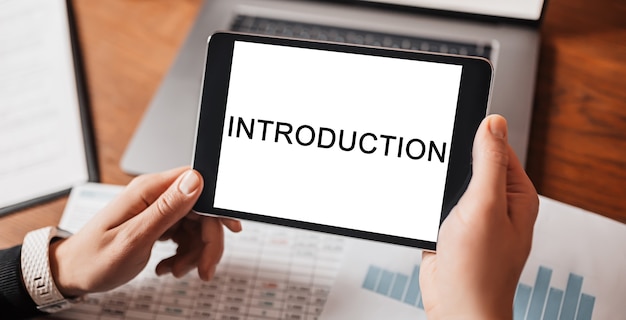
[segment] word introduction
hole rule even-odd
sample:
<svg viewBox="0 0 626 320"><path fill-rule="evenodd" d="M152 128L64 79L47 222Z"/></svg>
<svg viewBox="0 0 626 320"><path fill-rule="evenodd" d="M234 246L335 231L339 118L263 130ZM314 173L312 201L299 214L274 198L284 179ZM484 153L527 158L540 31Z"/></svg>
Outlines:
<svg viewBox="0 0 626 320"><path fill-rule="evenodd" d="M228 137L242 137L242 133L250 140L259 139L258 129L261 130L260 141L272 141L276 143L280 141L285 141L289 144L297 143L302 146L314 146L327 149L335 147L347 152L358 150L365 154L381 153L382 149L384 156L395 156L399 158L406 157L413 160L427 159L427 161L436 161L445 163L447 142L437 143L430 141L425 142L416 138L407 139L403 137L382 134L378 135L369 132L361 133L354 131L350 132L342 129L338 131L327 127L314 127L306 124L296 127L290 123L258 119L251 119L247 122L241 117L237 117L236 124L234 115L229 117ZM255 125L257 130L255 136Z"/></svg>

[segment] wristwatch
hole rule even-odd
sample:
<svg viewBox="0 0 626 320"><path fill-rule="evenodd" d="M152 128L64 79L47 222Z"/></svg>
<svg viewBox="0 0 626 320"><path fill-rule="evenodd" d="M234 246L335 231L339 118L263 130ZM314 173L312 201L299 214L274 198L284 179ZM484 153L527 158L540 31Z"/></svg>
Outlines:
<svg viewBox="0 0 626 320"><path fill-rule="evenodd" d="M69 299L63 296L57 288L51 273L49 258L49 243L55 238L66 238L72 235L68 232L54 227L46 227L30 232L25 236L21 252L21 266L22 276L26 289L39 310L48 313L53 313L70 308L72 304L82 300L82 297Z"/></svg>

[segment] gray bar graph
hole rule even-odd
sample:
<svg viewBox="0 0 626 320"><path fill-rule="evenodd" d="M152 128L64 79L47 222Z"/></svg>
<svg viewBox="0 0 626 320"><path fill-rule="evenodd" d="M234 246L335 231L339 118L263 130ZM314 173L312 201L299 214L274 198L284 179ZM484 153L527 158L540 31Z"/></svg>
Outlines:
<svg viewBox="0 0 626 320"><path fill-rule="evenodd" d="M584 320L591 319L593 308L595 301L595 297L588 295L583 293L581 296L578 310L576 319L579 320Z"/></svg>
<svg viewBox="0 0 626 320"><path fill-rule="evenodd" d="M542 266L540 266L536 279L534 289L533 289L527 316L528 319L540 319L543 312L544 305L548 292L549 285L552 273L552 270Z"/></svg>
<svg viewBox="0 0 626 320"><path fill-rule="evenodd" d="M596 297L582 292L583 277L570 272L565 290L558 289L550 286L553 270L544 266L540 266L533 286L522 283L518 283L513 304L513 320L591 320ZM388 297L395 300L405 303L423 310L424 308L421 293L419 279L420 266L416 264L410 276L402 273L397 273L374 266L369 266L367 273L363 282L362 288Z"/></svg>
<svg viewBox="0 0 626 320"><path fill-rule="evenodd" d="M391 298L401 301L404 295L408 281L408 277L405 275L399 273L397 274L396 274L392 289L390 295Z"/></svg>
<svg viewBox="0 0 626 320"><path fill-rule="evenodd" d="M549 294L543 318L543 320L558 320L558 317L563 297L563 291L559 289L554 288L550 288Z"/></svg>
<svg viewBox="0 0 626 320"><path fill-rule="evenodd" d="M363 284L362 287L369 290L374 291L375 288L378 281L378 280L381 270L380 268L373 266L369 266L367 274Z"/></svg>
<svg viewBox="0 0 626 320"><path fill-rule="evenodd" d="M514 300L514 320L522 320L526 319L526 313L531 293L533 287L520 283L519 282L517 289Z"/></svg>
<svg viewBox="0 0 626 320"><path fill-rule="evenodd" d="M410 276L400 273L396 273L374 266L369 266L368 270L362 285L363 289L375 292L410 305L423 309L423 305L421 297L421 293L419 283L419 275L420 267L416 264Z"/></svg>
<svg viewBox="0 0 626 320"><path fill-rule="evenodd" d="M411 275L409 284L404 300L405 303L412 305L416 305L420 293L419 280L419 265L415 265L413 272Z"/></svg>
<svg viewBox="0 0 626 320"><path fill-rule="evenodd" d="M383 270L381 275L380 280L376 289L376 293L377 292L384 295L388 295L394 276L394 273L390 272L386 270Z"/></svg>
<svg viewBox="0 0 626 320"><path fill-rule="evenodd" d="M567 284L561 309L559 320L574 320L578 308L577 308L581 292L583 279L581 276L570 273Z"/></svg>

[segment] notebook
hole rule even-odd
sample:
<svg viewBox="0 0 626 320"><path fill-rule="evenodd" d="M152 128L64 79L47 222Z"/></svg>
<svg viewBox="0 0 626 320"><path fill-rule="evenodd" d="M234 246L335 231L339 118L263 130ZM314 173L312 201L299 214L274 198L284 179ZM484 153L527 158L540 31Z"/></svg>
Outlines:
<svg viewBox="0 0 626 320"><path fill-rule="evenodd" d="M509 121L509 140L519 158L525 164L529 135L539 47L538 29L545 6L544 0L512 0L508 1L486 0L475 1L445 0L303 1L293 0L214 0L205 2L190 33L172 67L155 95L133 137L129 142L120 165L126 173L137 174L160 171L170 168L190 164L191 160L207 37L216 31L223 30L340 42L405 49L487 57L494 66L494 80L489 112L504 115Z"/></svg>

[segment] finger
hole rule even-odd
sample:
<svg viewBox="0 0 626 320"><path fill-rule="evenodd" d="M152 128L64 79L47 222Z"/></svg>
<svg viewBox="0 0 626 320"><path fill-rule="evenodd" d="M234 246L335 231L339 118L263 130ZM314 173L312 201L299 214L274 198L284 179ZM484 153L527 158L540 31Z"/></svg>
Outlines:
<svg viewBox="0 0 626 320"><path fill-rule="evenodd" d="M171 235L171 240L175 242L178 246L174 255L160 262L157 266L156 271L158 275L171 272L176 277L183 276L196 266L203 247L201 239L201 229L199 223L187 219L183 219L176 223L178 227L177 231ZM172 228L170 228L165 234L169 233Z"/></svg>
<svg viewBox="0 0 626 320"><path fill-rule="evenodd" d="M235 232L236 233L241 231L242 230L242 226L240 221L238 220L227 218L220 218L221 223L228 228L231 232Z"/></svg>
<svg viewBox="0 0 626 320"><path fill-rule="evenodd" d="M536 190L534 186L513 150L509 145L508 149L509 155L509 163L507 173L507 192L517 194L527 194L536 195Z"/></svg>
<svg viewBox="0 0 626 320"><path fill-rule="evenodd" d="M423 251L422 252L422 258L420 270L420 281L423 282L422 277L428 278L432 276L433 269L435 265L435 261L437 256L435 252Z"/></svg>
<svg viewBox="0 0 626 320"><path fill-rule="evenodd" d="M498 201L505 199L507 173L509 157L507 138L507 129L506 120L502 117L498 115L491 115L484 119L476 133L472 154L473 161L472 166L473 175L466 193L471 199L479 194L481 198L490 197L490 200Z"/></svg>
<svg viewBox="0 0 626 320"><path fill-rule="evenodd" d="M192 170L188 170L183 173L145 210L140 214L131 219L126 227L129 234L134 237L140 237L147 241L153 242L157 240L170 228L190 211L200 194L203 186L203 182L199 172Z"/></svg>
<svg viewBox="0 0 626 320"><path fill-rule="evenodd" d="M185 275L194 268L196 267L200 254L201 250L197 250L197 254L194 256L188 255L184 257L180 256L178 253L159 262L156 267L155 272L158 276L161 276L170 273L177 278L183 277ZM196 261L189 259L195 257Z"/></svg>
<svg viewBox="0 0 626 320"><path fill-rule="evenodd" d="M96 218L102 219L99 224L108 230L117 227L141 212L151 205L188 167L181 167L160 173L142 175L133 179L120 195L113 200Z"/></svg>
<svg viewBox="0 0 626 320"><path fill-rule="evenodd" d="M203 251L202 245L197 247L190 248L189 251L177 253L176 258L172 266L171 271L175 277L179 278L185 275L190 271L196 267Z"/></svg>
<svg viewBox="0 0 626 320"><path fill-rule="evenodd" d="M422 251L422 263L425 260L429 261L428 260L433 258L437 255L436 254L435 252L426 251Z"/></svg>
<svg viewBox="0 0 626 320"><path fill-rule="evenodd" d="M156 267L155 271L158 276L164 275L170 273L171 273L174 262L175 262L176 257L175 255L170 257L169 257L159 262Z"/></svg>
<svg viewBox="0 0 626 320"><path fill-rule="evenodd" d="M159 241L166 241L172 238L178 231L182 223L184 220L180 220L177 222L164 233L159 237Z"/></svg>
<svg viewBox="0 0 626 320"><path fill-rule="evenodd" d="M202 240L201 227L201 223L183 218L179 232L171 238L178 244L176 256L178 256L172 267L172 274L176 277L182 277L197 266L199 260L203 250L204 244Z"/></svg>
<svg viewBox="0 0 626 320"><path fill-rule="evenodd" d="M224 233L221 221L215 218L210 218L203 221L202 230L202 239L205 244L198 265L198 273L201 279L207 281L211 279L215 271L215 267L219 262L222 256L224 249Z"/></svg>
<svg viewBox="0 0 626 320"><path fill-rule="evenodd" d="M208 271L201 272L199 268L198 270L198 274L200 278L204 281L209 281L213 279L217 270L217 265L214 265L210 267Z"/></svg>
<svg viewBox="0 0 626 320"><path fill-rule="evenodd" d="M526 173L523 167L515 155L511 147L509 147L509 152L510 156L509 165L507 176L507 191L510 210L509 209L510 218L514 225L518 225L526 229L534 227L538 212L539 202L536 190L530 179Z"/></svg>

